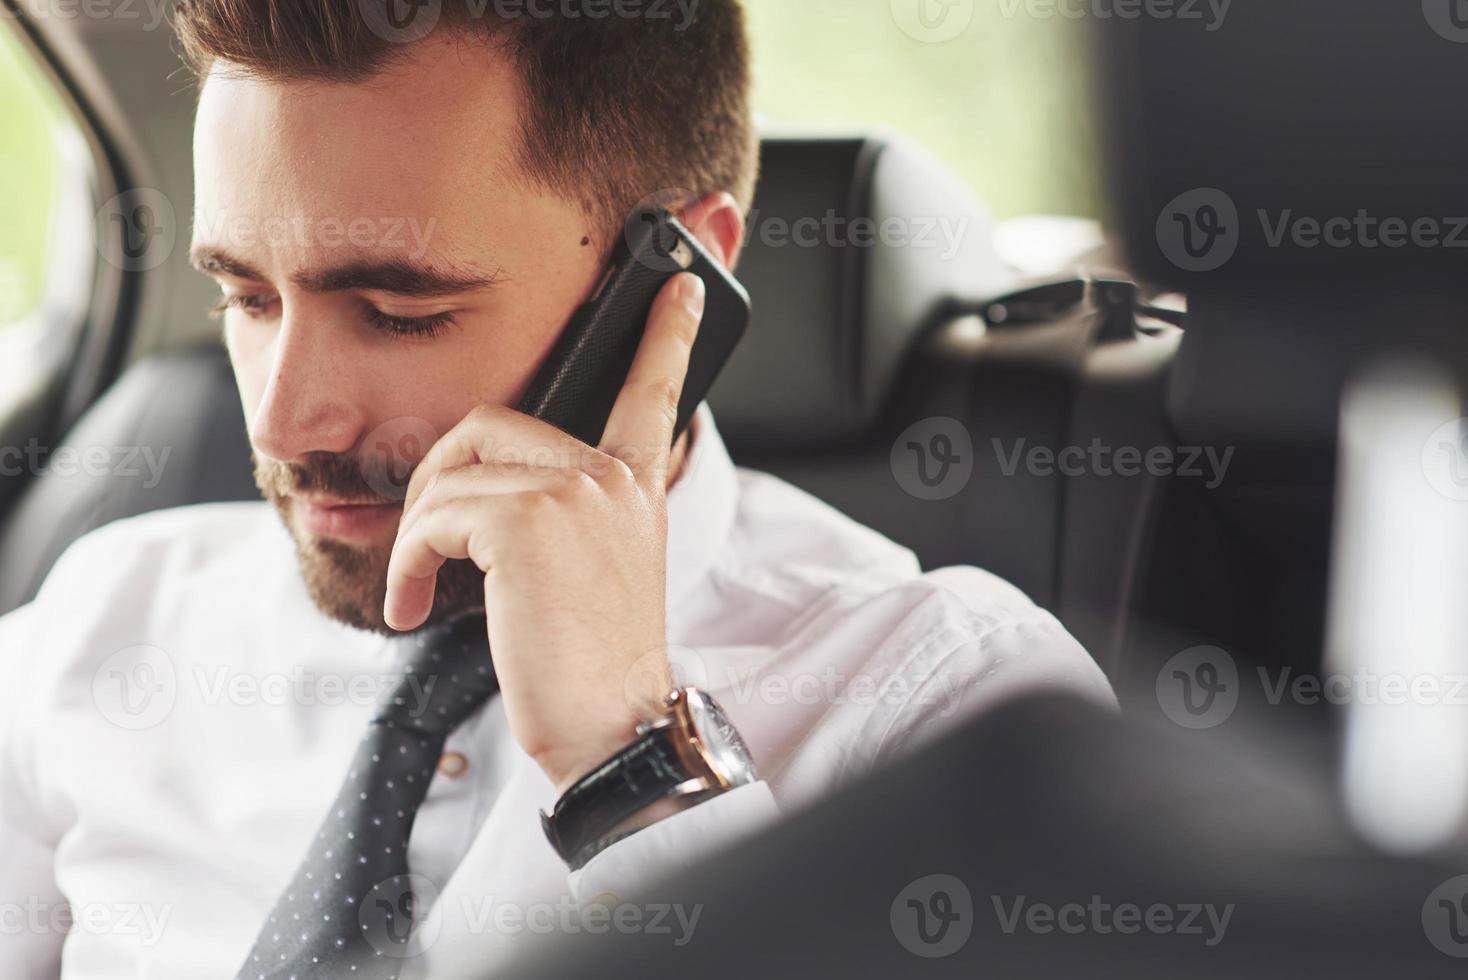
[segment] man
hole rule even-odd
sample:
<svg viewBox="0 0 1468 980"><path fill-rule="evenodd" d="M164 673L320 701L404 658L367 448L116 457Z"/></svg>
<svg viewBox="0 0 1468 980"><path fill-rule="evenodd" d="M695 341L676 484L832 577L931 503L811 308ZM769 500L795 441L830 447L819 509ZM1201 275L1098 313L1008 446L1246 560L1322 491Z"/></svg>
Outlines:
<svg viewBox="0 0 1468 980"><path fill-rule="evenodd" d="M224 330L249 428L262 503L197 506L120 521L82 538L60 559L35 602L0 621L7 691L0 768L3 891L42 924L4 936L7 978L346 976L321 964L357 935L412 920L414 941L372 951L391 976L485 977L521 943L597 901L628 919L641 881L673 870L1009 695L1043 687L1112 698L1100 671L1057 622L1004 582L970 567L922 573L909 552L771 476L734 470L706 406L670 452L674 413L705 296L697 276L675 276L657 299L630 375L595 449L513 409L574 309L593 294L631 207L672 187L690 190L668 203L716 261L735 267L757 169L742 13L734 0L708 0L683 19L621 13L595 18L521 5L360 3L355 0L189 0L177 14L182 48L199 78L193 262L221 286ZM714 694L747 747L758 777L685 795L659 792L597 824L583 789L641 785L622 758L693 684ZM426 767L389 778L377 746L384 704L438 696L405 685L404 637L477 623L478 647L443 685L492 676L496 690L440 733L397 748L431 753ZM427 796L400 811L406 855L365 843L386 814L368 795L420 776ZM321 903L355 865L406 860L388 901Z"/></svg>

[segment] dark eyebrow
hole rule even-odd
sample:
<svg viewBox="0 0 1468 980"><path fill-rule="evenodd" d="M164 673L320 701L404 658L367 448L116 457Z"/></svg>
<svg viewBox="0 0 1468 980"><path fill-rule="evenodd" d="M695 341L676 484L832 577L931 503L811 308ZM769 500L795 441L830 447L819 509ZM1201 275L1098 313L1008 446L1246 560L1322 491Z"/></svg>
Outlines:
<svg viewBox="0 0 1468 980"><path fill-rule="evenodd" d="M430 297L455 294L495 286L504 278L497 272L487 276L453 269L443 269L401 258L378 260L356 260L334 268L294 274L291 279L297 287L310 292L333 292L357 290L376 291L410 297ZM221 274L240 279L263 282L267 279L254 267L221 249L205 246L193 248L190 255L191 265L206 275Z"/></svg>
<svg viewBox="0 0 1468 980"><path fill-rule="evenodd" d="M192 247L189 258L191 265L200 272L206 275L220 274L243 280L264 281L264 277L253 267L233 257L221 249L202 246Z"/></svg>

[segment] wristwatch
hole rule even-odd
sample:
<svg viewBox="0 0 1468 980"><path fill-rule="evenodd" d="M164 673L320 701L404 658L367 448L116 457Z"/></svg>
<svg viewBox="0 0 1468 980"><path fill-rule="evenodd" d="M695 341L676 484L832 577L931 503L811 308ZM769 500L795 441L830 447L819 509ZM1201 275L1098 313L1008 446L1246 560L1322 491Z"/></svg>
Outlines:
<svg viewBox="0 0 1468 980"><path fill-rule="evenodd" d="M637 726L637 739L580 779L561 796L550 814L540 812L542 826L555 851L576 871L611 841L607 839L616 826L660 800L675 799L689 805L758 779L746 745L713 697L693 687L676 690L665 700L670 712L656 721Z"/></svg>

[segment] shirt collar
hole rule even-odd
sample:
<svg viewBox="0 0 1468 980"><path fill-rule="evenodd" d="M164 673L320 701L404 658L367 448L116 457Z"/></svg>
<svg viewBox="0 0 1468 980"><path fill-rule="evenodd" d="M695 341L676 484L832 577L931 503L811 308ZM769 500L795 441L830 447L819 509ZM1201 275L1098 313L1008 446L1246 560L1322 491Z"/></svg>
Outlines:
<svg viewBox="0 0 1468 980"><path fill-rule="evenodd" d="M692 592L713 565L734 521L738 494L738 483L734 465L718 431L708 404L703 402L695 412L690 423L690 443L682 471L667 492L668 524L667 559L667 605L670 612Z"/></svg>

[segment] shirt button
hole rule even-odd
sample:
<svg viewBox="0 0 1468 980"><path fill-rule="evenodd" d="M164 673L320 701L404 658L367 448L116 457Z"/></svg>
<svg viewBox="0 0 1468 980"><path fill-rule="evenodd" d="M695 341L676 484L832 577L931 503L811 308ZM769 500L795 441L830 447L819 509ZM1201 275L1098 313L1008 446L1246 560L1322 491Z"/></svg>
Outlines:
<svg viewBox="0 0 1468 980"><path fill-rule="evenodd" d="M469 769L469 762L463 754L457 751L444 752L440 759L437 767L439 772L448 778L455 779L461 778Z"/></svg>

